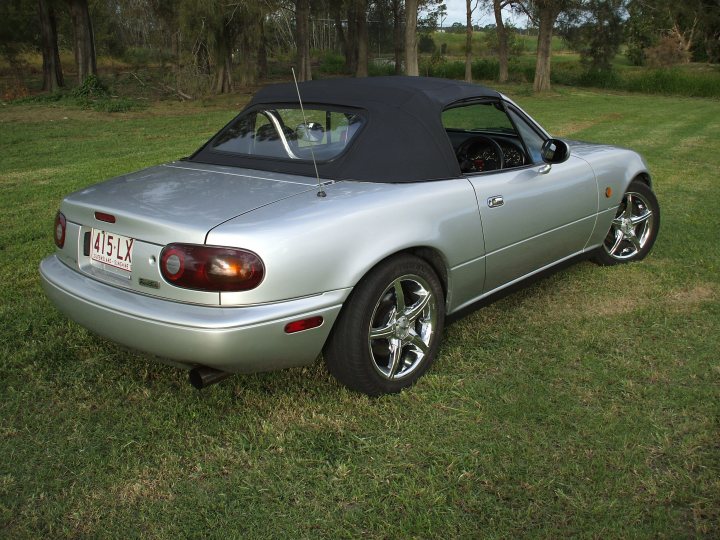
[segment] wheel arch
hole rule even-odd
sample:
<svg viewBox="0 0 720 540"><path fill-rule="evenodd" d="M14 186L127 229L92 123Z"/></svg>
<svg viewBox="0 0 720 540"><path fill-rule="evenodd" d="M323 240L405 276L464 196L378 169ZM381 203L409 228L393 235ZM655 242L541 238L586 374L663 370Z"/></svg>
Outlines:
<svg viewBox="0 0 720 540"><path fill-rule="evenodd" d="M653 186L651 177L649 173L647 172L640 172L633 178L631 182L634 181L638 181L642 182L647 185L650 189L653 189Z"/></svg>
<svg viewBox="0 0 720 540"><path fill-rule="evenodd" d="M443 253L437 248L429 246L414 246L401 249L389 254L368 267L357 282L353 286L354 291L361 281L370 273L391 259L399 255L406 254L414 256L420 259L430 266L437 276L441 285L444 297L444 301L446 309L450 291L450 285L449 278L450 274L447 260ZM352 295L352 291L345 300L342 307L341 312L346 308ZM333 327L337 324L338 316L333 323Z"/></svg>

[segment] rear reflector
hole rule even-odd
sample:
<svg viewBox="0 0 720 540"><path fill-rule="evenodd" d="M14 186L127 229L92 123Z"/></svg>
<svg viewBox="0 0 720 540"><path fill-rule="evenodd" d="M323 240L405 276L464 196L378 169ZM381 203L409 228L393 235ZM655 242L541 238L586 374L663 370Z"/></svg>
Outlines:
<svg viewBox="0 0 720 540"><path fill-rule="evenodd" d="M114 223L117 221L116 220L115 216L107 213L101 212L97 212L97 210L94 214L94 215L97 220L109 223Z"/></svg>
<svg viewBox="0 0 720 540"><path fill-rule="evenodd" d="M322 325L323 321L323 317L319 316L309 318L291 322L286 325L284 329L286 333L290 334L318 327Z"/></svg>

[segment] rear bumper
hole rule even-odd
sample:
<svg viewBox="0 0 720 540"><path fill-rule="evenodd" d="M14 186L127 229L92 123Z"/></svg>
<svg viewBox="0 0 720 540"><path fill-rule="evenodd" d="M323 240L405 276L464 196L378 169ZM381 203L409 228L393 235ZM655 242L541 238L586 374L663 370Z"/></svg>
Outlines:
<svg viewBox="0 0 720 540"><path fill-rule="evenodd" d="M352 289L331 291L319 295L275 303L242 307L214 307L179 303L146 296L104 284L71 269L53 255L41 261L40 270L42 285L48 297L67 316L93 332L128 347L162 357L187 366L203 365L230 372L258 372L310 364L319 355L343 303ZM320 327L287 335L283 329L288 322L316 315L323 316L324 322Z"/></svg>

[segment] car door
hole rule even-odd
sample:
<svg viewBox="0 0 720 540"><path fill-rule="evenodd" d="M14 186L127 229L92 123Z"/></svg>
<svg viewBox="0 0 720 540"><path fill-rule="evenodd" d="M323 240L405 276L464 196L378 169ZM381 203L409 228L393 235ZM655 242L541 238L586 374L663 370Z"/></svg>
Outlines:
<svg viewBox="0 0 720 540"><path fill-rule="evenodd" d="M549 171L544 171L547 165L536 165L526 168L474 176L469 179L477 196L484 234L486 258L485 292L493 290L562 259L582 251L594 227L597 209L597 192L593 173L588 164L579 158L570 157L565 163L553 165Z"/></svg>
<svg viewBox="0 0 720 540"><path fill-rule="evenodd" d="M485 254L485 278L483 292L490 292L583 250L594 228L598 206L597 185L593 171L584 160L572 156L565 162L550 166L542 162L540 149L547 136L519 110L502 102L484 101L451 108L443 112L443 121L453 144L457 149L461 165L476 194L484 234ZM494 155L495 142L504 148L505 164L499 163ZM474 140L480 144L470 155L464 150L473 145Z"/></svg>

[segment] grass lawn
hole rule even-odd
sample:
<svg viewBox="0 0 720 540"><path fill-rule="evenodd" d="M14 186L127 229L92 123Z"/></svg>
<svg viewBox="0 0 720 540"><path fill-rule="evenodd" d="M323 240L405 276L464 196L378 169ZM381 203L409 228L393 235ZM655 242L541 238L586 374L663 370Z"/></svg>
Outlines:
<svg viewBox="0 0 720 540"><path fill-rule="evenodd" d="M42 104L0 105L0 316L0 536L8 538L188 537L237 538L419 538L448 537L717 538L720 534L720 249L720 101L619 94L561 88L551 95L532 97L525 85L502 88L556 135L628 146L643 152L650 165L663 213L660 235L653 253L643 263L606 269L582 262L503 299L448 327L437 363L415 388L395 396L372 399L343 390L326 374L320 362L307 368L232 378L199 393L188 385L185 372L149 361L90 334L59 314L42 295L37 269L40 259L53 251L52 220L62 195L105 178L189 154L247 101L244 95L199 103L156 103L139 112L110 114Z"/></svg>

